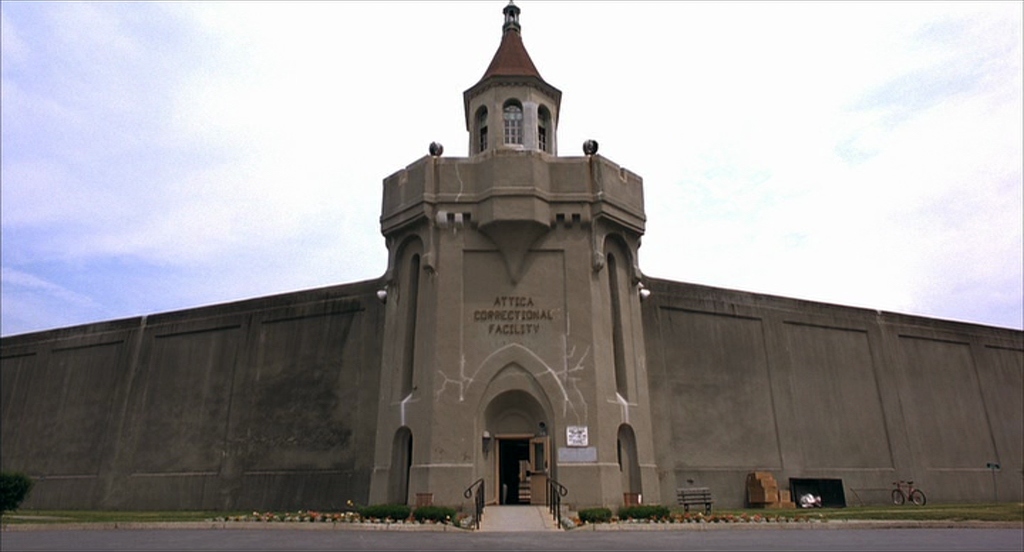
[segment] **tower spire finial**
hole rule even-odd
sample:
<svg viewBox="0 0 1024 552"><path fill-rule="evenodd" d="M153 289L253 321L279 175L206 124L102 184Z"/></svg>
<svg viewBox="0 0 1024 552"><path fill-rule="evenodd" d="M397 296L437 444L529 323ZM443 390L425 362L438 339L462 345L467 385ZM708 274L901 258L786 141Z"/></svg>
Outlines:
<svg viewBox="0 0 1024 552"><path fill-rule="evenodd" d="M502 10L505 17L503 28L503 32L506 33L511 30L518 32L520 32L521 28L519 22L520 9L510 0L508 5Z"/></svg>

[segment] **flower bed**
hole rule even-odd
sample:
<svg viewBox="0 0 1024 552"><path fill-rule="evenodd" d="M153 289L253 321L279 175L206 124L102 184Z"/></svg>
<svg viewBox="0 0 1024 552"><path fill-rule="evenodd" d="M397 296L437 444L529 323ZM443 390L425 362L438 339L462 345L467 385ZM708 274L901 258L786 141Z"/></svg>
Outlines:
<svg viewBox="0 0 1024 552"><path fill-rule="evenodd" d="M212 521L233 522L283 522L330 523L436 524L455 525L462 527L468 527L471 520L468 516L458 513L456 509L438 506L426 506L413 509L405 505L387 504L357 507L350 500L347 506L351 509L340 512L323 512L311 510L301 510L293 512L263 512L255 511L248 515L228 516L213 519Z"/></svg>
<svg viewBox="0 0 1024 552"><path fill-rule="evenodd" d="M687 512L683 513L674 512L664 515L662 511L652 511L652 517L639 517L632 515L627 517L613 516L607 521L593 521L593 516L588 515L583 517L579 516L563 518L563 525L570 529L576 527L596 523L614 523L637 524L666 523L674 524L697 523L711 523L715 524L738 523L794 523L825 522L829 520L821 515L746 514L748 513L734 514L729 513L719 514L705 514L701 512L691 513Z"/></svg>
<svg viewBox="0 0 1024 552"><path fill-rule="evenodd" d="M331 523L357 523L367 521L357 512L352 511L332 513L300 510L295 512L261 512L255 511L251 514L239 516L229 516L221 518L215 518L214 521L240 522L292 522Z"/></svg>

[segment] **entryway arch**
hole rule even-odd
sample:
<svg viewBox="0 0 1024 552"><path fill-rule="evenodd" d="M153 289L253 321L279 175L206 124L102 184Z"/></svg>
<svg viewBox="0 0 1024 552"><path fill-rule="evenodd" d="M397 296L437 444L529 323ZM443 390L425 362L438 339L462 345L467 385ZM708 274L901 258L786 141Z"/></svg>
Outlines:
<svg viewBox="0 0 1024 552"><path fill-rule="evenodd" d="M621 424L618 429L617 436L617 457L621 478L621 484L624 495L624 501L627 505L631 503L639 504L641 500L642 485L640 468L638 458L636 436L631 426L627 424Z"/></svg>
<svg viewBox="0 0 1024 552"><path fill-rule="evenodd" d="M491 443L485 443L484 463L485 477L489 482L488 502L494 504L544 504L546 487L552 469L550 433L551 429L549 410L526 384L533 378L527 371L512 363L497 374L486 396L487 400L481 414L484 435L489 436Z"/></svg>

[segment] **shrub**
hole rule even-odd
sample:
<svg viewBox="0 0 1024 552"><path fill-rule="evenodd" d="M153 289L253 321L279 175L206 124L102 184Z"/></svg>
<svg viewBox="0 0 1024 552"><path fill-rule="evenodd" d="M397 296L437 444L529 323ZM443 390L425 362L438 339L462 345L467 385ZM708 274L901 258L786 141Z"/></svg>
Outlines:
<svg viewBox="0 0 1024 552"><path fill-rule="evenodd" d="M442 523L451 523L456 517L456 511L454 508L441 506L432 506L417 507L412 514L415 520L419 522L432 521Z"/></svg>
<svg viewBox="0 0 1024 552"><path fill-rule="evenodd" d="M367 519L389 519L399 521L408 519L410 515L411 509L408 505L400 504L379 504L362 507L359 512L362 518Z"/></svg>
<svg viewBox="0 0 1024 552"><path fill-rule="evenodd" d="M33 485L33 481L27 476L21 473L3 472L0 475L0 513L16 510L27 496Z"/></svg>
<svg viewBox="0 0 1024 552"><path fill-rule="evenodd" d="M578 515L579 519L584 523L608 523L611 519L612 513L609 508L601 507L591 508L579 510Z"/></svg>
<svg viewBox="0 0 1024 552"><path fill-rule="evenodd" d="M670 511L668 507L659 505L637 505L635 506L629 506L621 507L618 511L618 517L621 519L646 519L655 520L669 517Z"/></svg>

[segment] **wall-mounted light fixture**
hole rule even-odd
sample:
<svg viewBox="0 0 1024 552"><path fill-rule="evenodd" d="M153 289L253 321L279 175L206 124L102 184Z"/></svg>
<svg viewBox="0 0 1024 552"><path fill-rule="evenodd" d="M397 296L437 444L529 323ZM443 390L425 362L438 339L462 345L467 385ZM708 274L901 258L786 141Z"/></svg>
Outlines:
<svg viewBox="0 0 1024 552"><path fill-rule="evenodd" d="M488 430L484 430L482 437L482 451L485 456L489 454L492 444L493 439Z"/></svg>
<svg viewBox="0 0 1024 552"><path fill-rule="evenodd" d="M637 284L639 296L642 301L646 299L651 295L651 291L645 287L641 282Z"/></svg>

